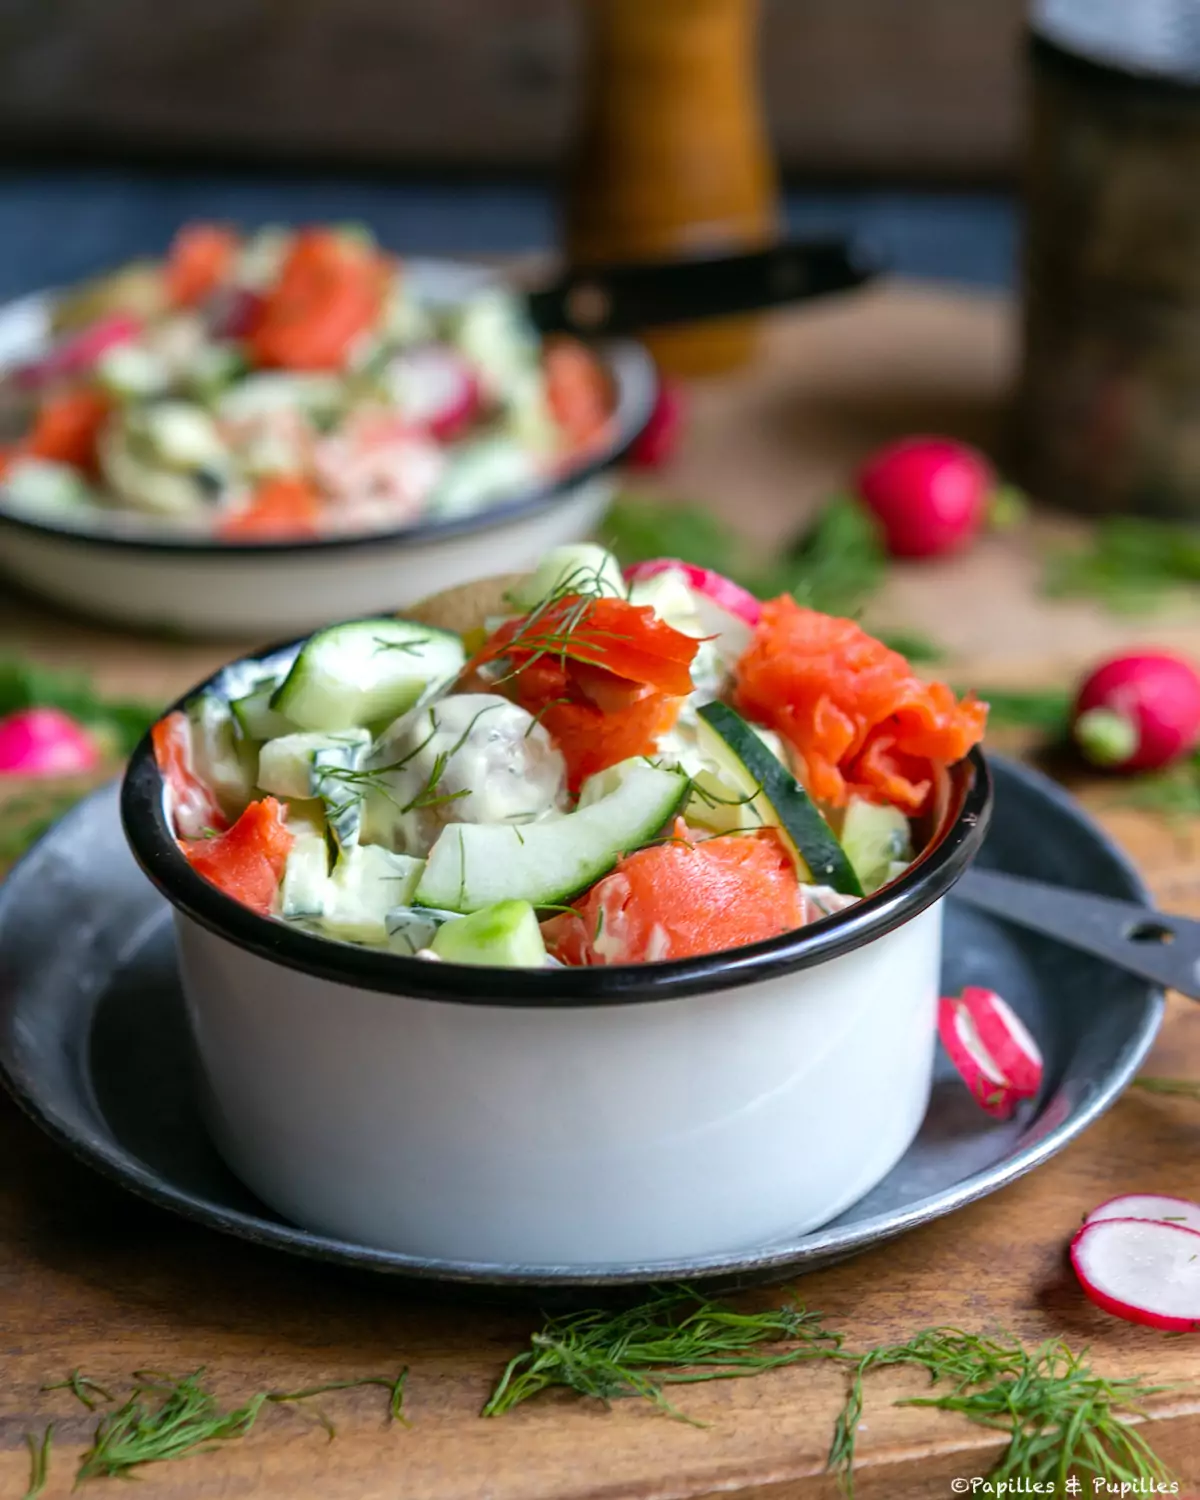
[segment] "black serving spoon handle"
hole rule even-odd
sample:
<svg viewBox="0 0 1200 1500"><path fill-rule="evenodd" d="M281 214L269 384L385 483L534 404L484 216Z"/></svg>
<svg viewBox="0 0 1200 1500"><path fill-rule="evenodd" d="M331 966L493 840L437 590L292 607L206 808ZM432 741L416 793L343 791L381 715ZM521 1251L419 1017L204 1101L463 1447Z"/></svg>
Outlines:
<svg viewBox="0 0 1200 1500"><path fill-rule="evenodd" d="M992 871L971 870L956 884L953 895L972 906L1107 961L1140 978L1200 1000L1200 921L1160 912L1154 908Z"/></svg>
<svg viewBox="0 0 1200 1500"><path fill-rule="evenodd" d="M587 338L632 334L644 329L757 311L858 288L879 273L862 250L839 238L787 241L753 252L640 263L574 268L556 282L527 294L528 313L542 332L564 332Z"/></svg>

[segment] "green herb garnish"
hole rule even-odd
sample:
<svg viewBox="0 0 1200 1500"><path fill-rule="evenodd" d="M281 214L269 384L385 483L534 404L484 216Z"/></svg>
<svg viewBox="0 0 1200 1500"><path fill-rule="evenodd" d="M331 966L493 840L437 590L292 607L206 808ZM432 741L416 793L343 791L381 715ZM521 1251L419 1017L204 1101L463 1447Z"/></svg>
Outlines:
<svg viewBox="0 0 1200 1500"><path fill-rule="evenodd" d="M178 1378L151 1371L135 1371L133 1391L123 1405L103 1416L77 1470L76 1483L95 1477L127 1476L141 1465L172 1460L248 1434L265 1405L302 1401L333 1391L377 1384L389 1391L389 1419L403 1421L403 1396L407 1368L396 1377L374 1376L331 1382L294 1392L261 1392L251 1397L244 1405L223 1411L214 1395L200 1381L203 1370ZM96 1383L74 1372L60 1387L70 1390L88 1409L94 1409L90 1394L103 1392ZM323 1414L317 1414L332 1440L336 1430Z"/></svg>
<svg viewBox="0 0 1200 1500"><path fill-rule="evenodd" d="M921 664L934 664L945 659L946 653L938 644L931 639L917 632L905 630L876 632L877 638L890 649L905 657L910 663Z"/></svg>
<svg viewBox="0 0 1200 1500"><path fill-rule="evenodd" d="M39 1442L33 1433L25 1434L25 1440L30 1456L30 1473L29 1482L23 1500L37 1500L44 1490L48 1481L53 1424L48 1424Z"/></svg>
<svg viewBox="0 0 1200 1500"><path fill-rule="evenodd" d="M863 1376L872 1369L902 1365L924 1368L933 1383L948 1382L953 1387L945 1396L905 1399L895 1404L959 1412L970 1420L1008 1436L1008 1446L987 1477L990 1481L1017 1480L1054 1485L1054 1493L1064 1493L1066 1479L1081 1472L1106 1481L1170 1483L1171 1474L1128 1418L1145 1416L1140 1403L1172 1387L1146 1384L1138 1379L1108 1379L1094 1375L1083 1354L1074 1355L1061 1340L1050 1340L1030 1351L1006 1334L994 1337L970 1335L952 1327L925 1330L907 1343L870 1350L857 1361L843 1411L837 1421L828 1463L851 1493L856 1434L863 1407Z"/></svg>
<svg viewBox="0 0 1200 1500"><path fill-rule="evenodd" d="M19 858L34 843L88 791L87 787L75 787L68 791L47 789L44 794L30 794L0 803L0 862L8 862Z"/></svg>
<svg viewBox="0 0 1200 1500"><path fill-rule="evenodd" d="M665 503L647 494L627 493L613 502L599 530L599 538L624 566L660 558L673 558L701 567L713 569L748 587L759 566L744 537L702 505Z"/></svg>
<svg viewBox="0 0 1200 1500"><path fill-rule="evenodd" d="M1087 547L1051 557L1043 583L1047 592L1054 596L1081 595L1096 599L1115 612L1130 613L1146 612L1163 604L1173 590L1200 582L1200 532L1180 525L1135 517L1117 517L1100 520Z"/></svg>
<svg viewBox="0 0 1200 1500"><path fill-rule="evenodd" d="M63 1381L46 1384L41 1387L42 1392L50 1392L62 1389L69 1390L81 1404L91 1411L96 1409L100 1401L111 1402L114 1398L107 1390L89 1377L83 1376L77 1368Z"/></svg>
<svg viewBox="0 0 1200 1500"><path fill-rule="evenodd" d="M670 1417L691 1422L663 1393L667 1385L744 1377L801 1360L830 1357L838 1353L841 1339L821 1326L818 1315L789 1304L761 1313L741 1313L686 1286L658 1289L648 1301L618 1313L596 1309L551 1318L531 1337L530 1348L510 1361L482 1411L483 1416L499 1416L550 1387L564 1387L608 1405L615 1399L637 1397L651 1401ZM785 1343L794 1347L766 1352L767 1347Z"/></svg>
<svg viewBox="0 0 1200 1500"><path fill-rule="evenodd" d="M841 496L825 504L812 527L780 562L761 579L754 591L765 597L788 591L805 607L836 616L857 617L884 581L887 565L885 548L878 525L869 512L850 496Z"/></svg>
<svg viewBox="0 0 1200 1500"><path fill-rule="evenodd" d="M1172 822L1200 816L1200 754L1194 754L1165 769L1129 778L1121 788L1119 799L1125 805L1156 814Z"/></svg>

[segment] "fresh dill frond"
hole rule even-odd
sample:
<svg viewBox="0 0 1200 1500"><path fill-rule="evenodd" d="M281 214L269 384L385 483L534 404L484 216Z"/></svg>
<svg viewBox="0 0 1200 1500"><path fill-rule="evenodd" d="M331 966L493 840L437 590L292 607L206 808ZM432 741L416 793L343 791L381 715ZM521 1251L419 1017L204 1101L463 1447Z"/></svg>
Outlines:
<svg viewBox="0 0 1200 1500"><path fill-rule="evenodd" d="M70 1391L87 1410L92 1411L97 1409L98 1402L96 1398L107 1403L115 1399L110 1392L98 1383L75 1368L64 1381L45 1384L40 1388L44 1393L64 1389Z"/></svg>
<svg viewBox="0 0 1200 1500"><path fill-rule="evenodd" d="M77 786L70 789L57 788L40 793L26 795L0 803L0 862L13 861L23 854L90 790L85 786Z"/></svg>
<svg viewBox="0 0 1200 1500"><path fill-rule="evenodd" d="M224 1410L213 1393L201 1383L202 1368L180 1378L152 1371L135 1371L133 1389L125 1404L101 1417L88 1450L82 1455L75 1482L97 1477L127 1477L141 1465L172 1460L248 1435L265 1405L303 1401L328 1392L365 1386L381 1386L389 1391L389 1418L407 1424L402 1411L407 1368L398 1377L370 1376L331 1382L294 1392L259 1392L240 1406ZM61 1384L80 1397L80 1388L99 1390L95 1383L75 1376ZM332 1439L336 1431L322 1412L317 1415Z"/></svg>
<svg viewBox="0 0 1200 1500"><path fill-rule="evenodd" d="M511 1359L484 1407L482 1416L499 1416L550 1387L564 1387L608 1405L615 1399L638 1397L652 1402L669 1417L693 1422L666 1398L665 1386L744 1377L803 1360L832 1357L839 1352L840 1338L821 1327L819 1316L791 1303L762 1313L742 1313L687 1286L658 1288L646 1302L622 1311L595 1309L550 1318L531 1337L529 1349Z"/></svg>
<svg viewBox="0 0 1200 1500"><path fill-rule="evenodd" d="M109 697L98 691L87 677L80 674L62 672L23 658L7 657L0 659L0 717L28 708L39 707L57 708L102 735L118 757L129 754L160 714L161 708L143 702Z"/></svg>
<svg viewBox="0 0 1200 1500"><path fill-rule="evenodd" d="M887 572L886 552L880 528L874 517L853 496L839 496L826 503L813 525L778 567L767 572L754 589L762 596L788 591L804 606L834 616L857 617L882 584Z"/></svg>
<svg viewBox="0 0 1200 1500"><path fill-rule="evenodd" d="M1099 601L1114 613L1147 613L1161 606L1178 590L1200 582L1200 531L1175 523L1135 517L1111 517L1098 522L1088 543L1082 548L1055 554L1048 561L1042 586L1050 596L1086 596Z"/></svg>
<svg viewBox="0 0 1200 1500"><path fill-rule="evenodd" d="M886 646L915 664L935 664L946 659L946 652L937 642L918 632L907 630L877 631L877 638Z"/></svg>
<svg viewBox="0 0 1200 1500"><path fill-rule="evenodd" d="M649 494L629 491L615 498L598 532L600 542L613 552L623 566L665 557L713 569L744 584L758 566L744 537L705 507L697 504L665 502Z"/></svg>
<svg viewBox="0 0 1200 1500"><path fill-rule="evenodd" d="M1158 1095L1184 1097L1200 1101L1200 1080L1182 1079L1144 1075L1139 1075L1133 1081L1133 1087L1145 1092Z"/></svg>
<svg viewBox="0 0 1200 1500"><path fill-rule="evenodd" d="M838 1474L847 1493L852 1493L856 1436L863 1408L863 1378L870 1370L894 1366L914 1366L925 1370L934 1384L945 1382L952 1388L942 1396L910 1398L895 1404L958 1412L973 1422L1008 1436L1008 1446L987 1477L994 1483L1004 1479L1054 1485L1054 1493L1065 1492L1065 1480L1083 1473L1110 1481L1170 1483L1171 1474L1130 1419L1144 1417L1143 1402L1172 1387L1125 1378L1109 1379L1093 1374L1084 1352L1076 1356L1061 1339L1051 1339L1030 1351L1009 1335L971 1335L952 1327L926 1329L904 1344L878 1347L861 1356L854 1367L844 1407L836 1422L827 1466Z"/></svg>
<svg viewBox="0 0 1200 1500"><path fill-rule="evenodd" d="M1121 786L1118 800L1125 805L1155 814L1171 821L1185 820L1200 816L1200 755L1193 754L1172 766L1131 778Z"/></svg>
<svg viewBox="0 0 1200 1500"><path fill-rule="evenodd" d="M54 1425L48 1424L39 1440L33 1433L27 1433L24 1438L30 1454L30 1472L28 1485L23 1500L38 1500L48 1483L51 1447Z"/></svg>

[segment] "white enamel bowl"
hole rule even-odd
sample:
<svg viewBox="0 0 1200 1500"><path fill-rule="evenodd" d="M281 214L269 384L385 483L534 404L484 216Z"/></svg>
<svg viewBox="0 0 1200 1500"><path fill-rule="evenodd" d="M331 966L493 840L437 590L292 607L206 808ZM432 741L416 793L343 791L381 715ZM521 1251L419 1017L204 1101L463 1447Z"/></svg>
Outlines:
<svg viewBox="0 0 1200 1500"><path fill-rule="evenodd" d="M258 916L226 897L190 869L170 835L159 772L145 742L131 761L121 795L125 833L143 869L174 905L182 978L213 1138L232 1169L266 1204L301 1226L364 1245L459 1263L636 1267L733 1252L802 1233L831 1219L874 1186L902 1156L919 1128L929 1099L941 954L941 901L981 844L992 802L989 776L979 753L953 770L936 830L921 857L896 883L850 910L791 935L737 951L662 964L565 971L467 968L332 943Z"/></svg>
<svg viewBox="0 0 1200 1500"><path fill-rule="evenodd" d="M614 392L612 435L606 447L556 477L472 515L368 534L234 545L209 538L182 536L117 511L100 526L78 526L34 519L7 506L0 486L0 569L23 588L77 612L120 625L190 637L267 639L309 631L332 620L399 609L415 600L486 573L520 571L533 565L549 548L588 537L602 518L613 490L607 474L639 435L653 408L658 386L651 357L634 341L613 341L596 347L610 374ZM0 309L0 369L36 356L49 336L52 295L41 293ZM483 274L475 267L446 262L412 261L408 273L445 300L478 284Z"/></svg>

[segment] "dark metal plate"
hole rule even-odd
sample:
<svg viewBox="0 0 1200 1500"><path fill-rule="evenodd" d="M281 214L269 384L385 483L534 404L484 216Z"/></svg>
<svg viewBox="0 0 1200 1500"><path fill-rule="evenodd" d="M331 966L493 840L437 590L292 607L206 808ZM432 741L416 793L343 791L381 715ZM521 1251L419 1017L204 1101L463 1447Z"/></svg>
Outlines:
<svg viewBox="0 0 1200 1500"><path fill-rule="evenodd" d="M120 834L114 786L88 798L53 830L0 888L0 1077L32 1117L70 1152L147 1199L216 1229L309 1257L411 1277L491 1285L560 1286L712 1278L724 1284L783 1278L841 1259L996 1190L1055 1154L1110 1106L1136 1071L1156 1035L1164 1004L1159 991L1123 973L950 901L944 988L979 982L1003 992L1044 1047L1046 1074L1042 1097L1014 1121L999 1124L979 1112L945 1058L940 1058L930 1109L912 1149L881 1184L832 1223L800 1237L710 1259L619 1268L450 1263L377 1250L311 1233L283 1221L251 1195L226 1168L203 1131L193 1083L191 1053L175 967L169 909L136 868ZM980 864L1143 903L1146 889L1123 855L1063 792L1032 770L994 761L997 806Z"/></svg>

